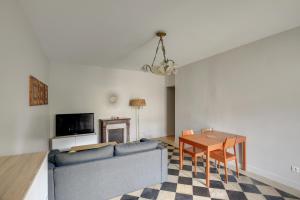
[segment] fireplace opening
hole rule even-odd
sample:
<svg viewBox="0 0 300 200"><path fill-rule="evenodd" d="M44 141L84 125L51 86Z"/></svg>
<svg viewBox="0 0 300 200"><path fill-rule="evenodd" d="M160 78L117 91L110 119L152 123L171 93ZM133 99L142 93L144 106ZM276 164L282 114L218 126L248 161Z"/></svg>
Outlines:
<svg viewBox="0 0 300 200"><path fill-rule="evenodd" d="M114 129L109 129L108 132L108 142L111 142L124 143L124 128L116 128Z"/></svg>

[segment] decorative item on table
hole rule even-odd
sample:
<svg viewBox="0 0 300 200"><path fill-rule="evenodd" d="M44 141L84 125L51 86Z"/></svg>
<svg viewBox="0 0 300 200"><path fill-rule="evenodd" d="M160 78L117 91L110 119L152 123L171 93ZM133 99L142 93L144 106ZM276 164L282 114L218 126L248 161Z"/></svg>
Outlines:
<svg viewBox="0 0 300 200"><path fill-rule="evenodd" d="M114 120L119 119L121 117L115 116L111 116L111 119Z"/></svg>
<svg viewBox="0 0 300 200"><path fill-rule="evenodd" d="M136 140L139 140L140 138L140 133L139 126L140 128L139 121L139 111L142 107L146 106L146 102L145 99L137 98L133 99L132 98L129 102L129 105L135 109L136 121Z"/></svg>
<svg viewBox="0 0 300 200"><path fill-rule="evenodd" d="M163 40L163 37L167 36L166 35L166 33L160 31L155 34L159 37L159 40L154 57L151 65L147 64L145 64L142 68L142 70L146 72L150 72L159 75L175 75L177 71L175 64L175 61L167 58L166 56L166 52ZM162 60L159 64L155 64L156 59L158 51L160 46L161 46L161 49L163 57L163 62Z"/></svg>

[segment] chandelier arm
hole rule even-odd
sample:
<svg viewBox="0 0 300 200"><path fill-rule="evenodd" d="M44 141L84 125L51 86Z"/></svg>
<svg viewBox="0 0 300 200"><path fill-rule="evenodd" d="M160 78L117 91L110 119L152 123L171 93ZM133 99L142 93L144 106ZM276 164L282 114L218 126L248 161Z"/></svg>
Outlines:
<svg viewBox="0 0 300 200"><path fill-rule="evenodd" d="M171 62L174 64L175 64L175 61L170 59L167 60Z"/></svg>
<svg viewBox="0 0 300 200"><path fill-rule="evenodd" d="M151 71L149 72L154 73L152 70L151 66L147 65L144 65L144 69L145 67L146 71Z"/></svg>
<svg viewBox="0 0 300 200"><path fill-rule="evenodd" d="M159 44L160 46L161 41L159 40L156 50L154 58L151 66L153 67L154 63L156 59L157 54L159 49Z"/></svg>
<svg viewBox="0 0 300 200"><path fill-rule="evenodd" d="M164 62L167 62L166 56L166 52L165 47L163 42L163 38L161 36L160 39L162 45L162 49L164 60Z"/></svg>
<svg viewBox="0 0 300 200"><path fill-rule="evenodd" d="M175 61L174 60L168 59L167 61L168 63L171 62L174 67ZM171 66L167 65L165 67L165 71L167 71L167 69Z"/></svg>

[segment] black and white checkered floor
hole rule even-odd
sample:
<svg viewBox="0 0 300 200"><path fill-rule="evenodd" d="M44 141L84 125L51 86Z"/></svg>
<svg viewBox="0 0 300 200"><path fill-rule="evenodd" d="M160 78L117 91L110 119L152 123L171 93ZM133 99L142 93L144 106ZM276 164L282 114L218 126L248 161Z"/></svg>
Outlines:
<svg viewBox="0 0 300 200"><path fill-rule="evenodd" d="M168 149L169 166L168 167L168 178L167 182L142 189L113 199L114 200L144 200L148 199L171 200L175 199L178 200L207 200L211 199L242 200L285 200L300 199L296 197L241 174L238 179L233 171L229 170L228 183L223 182L224 178L224 169L220 168L220 176L217 169L216 169L213 164L210 170L211 174L211 179L210 188L205 187L205 166L203 161L198 161L198 174L195 176L192 170L193 169L191 157L186 155L184 159L184 163L183 170L179 170L179 149L167 144L164 144Z"/></svg>

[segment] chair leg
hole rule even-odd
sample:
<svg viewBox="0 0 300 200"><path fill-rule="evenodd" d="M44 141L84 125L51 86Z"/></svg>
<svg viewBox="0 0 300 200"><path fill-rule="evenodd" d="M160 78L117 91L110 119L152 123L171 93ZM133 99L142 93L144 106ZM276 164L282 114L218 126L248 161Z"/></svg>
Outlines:
<svg viewBox="0 0 300 200"><path fill-rule="evenodd" d="M238 178L239 176L239 172L238 165L237 158L235 158L236 170L236 174Z"/></svg>
<svg viewBox="0 0 300 200"><path fill-rule="evenodd" d="M196 177L197 174L197 156L195 156L194 159L194 173Z"/></svg>
<svg viewBox="0 0 300 200"><path fill-rule="evenodd" d="M182 147L182 164L184 161L184 155L185 155L184 151L185 147L183 146L185 146L183 142ZM181 167L181 164L180 165Z"/></svg>
<svg viewBox="0 0 300 200"><path fill-rule="evenodd" d="M227 166L227 162L225 159L224 163L225 175L225 183L229 182L228 181L228 177Z"/></svg>
<svg viewBox="0 0 300 200"><path fill-rule="evenodd" d="M218 172L220 176L220 161L218 161L217 163L218 167L217 165L218 168Z"/></svg>

